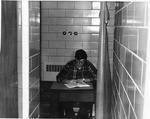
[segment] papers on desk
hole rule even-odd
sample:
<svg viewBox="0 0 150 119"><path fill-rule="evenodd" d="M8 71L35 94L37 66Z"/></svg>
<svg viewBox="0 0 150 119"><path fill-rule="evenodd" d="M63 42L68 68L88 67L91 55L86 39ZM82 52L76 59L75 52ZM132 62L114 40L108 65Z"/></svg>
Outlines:
<svg viewBox="0 0 150 119"><path fill-rule="evenodd" d="M84 82L74 82L72 83L64 84L67 88L71 88L80 87L90 87L90 85Z"/></svg>

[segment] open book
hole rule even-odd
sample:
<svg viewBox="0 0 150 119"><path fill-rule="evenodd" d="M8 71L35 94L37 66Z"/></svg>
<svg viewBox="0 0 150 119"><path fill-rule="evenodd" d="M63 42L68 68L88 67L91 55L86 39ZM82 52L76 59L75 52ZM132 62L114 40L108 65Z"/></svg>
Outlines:
<svg viewBox="0 0 150 119"><path fill-rule="evenodd" d="M64 84L65 86L69 88L80 87L90 87L90 85L82 81L78 82L76 82Z"/></svg>

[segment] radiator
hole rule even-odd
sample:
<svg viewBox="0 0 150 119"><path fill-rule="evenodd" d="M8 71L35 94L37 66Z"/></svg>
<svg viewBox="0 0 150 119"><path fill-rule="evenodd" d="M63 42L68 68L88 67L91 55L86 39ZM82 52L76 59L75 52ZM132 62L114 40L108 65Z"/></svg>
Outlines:
<svg viewBox="0 0 150 119"><path fill-rule="evenodd" d="M65 65L58 65L52 64L44 63L44 67L43 78L44 81L56 81L56 76L60 71L63 67Z"/></svg>

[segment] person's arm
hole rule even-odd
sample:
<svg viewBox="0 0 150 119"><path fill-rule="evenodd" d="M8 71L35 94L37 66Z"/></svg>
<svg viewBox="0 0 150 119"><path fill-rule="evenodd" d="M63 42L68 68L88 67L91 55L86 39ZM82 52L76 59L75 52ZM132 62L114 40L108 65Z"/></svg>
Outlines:
<svg viewBox="0 0 150 119"><path fill-rule="evenodd" d="M58 74L56 77L57 82L65 82L67 79L66 80L67 76L68 72L69 74L69 68L67 64L63 67L63 68Z"/></svg>
<svg viewBox="0 0 150 119"><path fill-rule="evenodd" d="M93 81L96 80L97 80L97 70L93 64L91 63L90 62L89 70L90 72L92 77L91 77Z"/></svg>

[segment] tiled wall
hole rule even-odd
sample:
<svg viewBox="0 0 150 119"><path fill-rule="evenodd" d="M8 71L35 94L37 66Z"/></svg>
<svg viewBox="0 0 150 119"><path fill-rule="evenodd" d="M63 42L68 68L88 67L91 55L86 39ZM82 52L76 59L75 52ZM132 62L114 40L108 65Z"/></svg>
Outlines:
<svg viewBox="0 0 150 119"><path fill-rule="evenodd" d="M38 118L39 116L39 107L40 99L39 101L40 93L40 84L39 86L40 80L40 2L29 2L29 114L30 118Z"/></svg>
<svg viewBox="0 0 150 119"><path fill-rule="evenodd" d="M77 1L67 1L69 2L61 1L52 1L50 2L42 1L42 7L41 5L42 15L42 22L41 20L42 26L42 34L41 32L42 38L42 66L43 70L42 71L42 80L56 80L55 77L56 73L51 73L48 75L44 74L45 68L44 63L48 63L54 65L63 65L69 60L74 58L74 52L78 49L83 49L87 52L88 56L88 60L90 60L97 68L98 51L99 29L100 21L99 17L100 7L100 2L96 1L83 1L85 2ZM113 50L113 46L114 24L114 9L115 5L113 1L107 4L110 11L110 18L108 30L109 36L109 56L112 67Z"/></svg>
<svg viewBox="0 0 150 119"><path fill-rule="evenodd" d="M148 7L148 3L146 2L117 2L116 4L115 21L115 29L114 46L113 59L114 57L113 74L113 98L112 119L142 119L142 114L144 98L144 93L145 73L146 61L146 57L148 34L148 21L147 19L148 15L147 11Z"/></svg>

